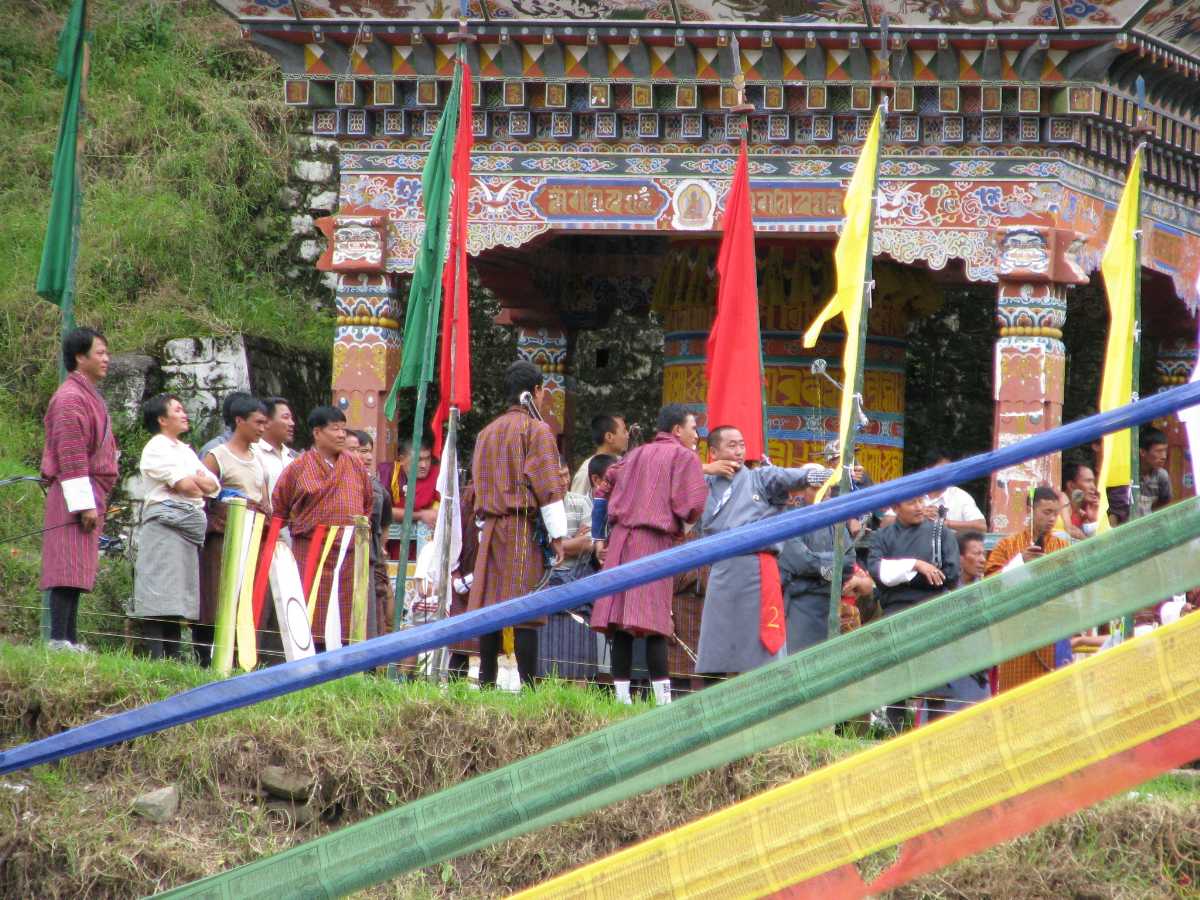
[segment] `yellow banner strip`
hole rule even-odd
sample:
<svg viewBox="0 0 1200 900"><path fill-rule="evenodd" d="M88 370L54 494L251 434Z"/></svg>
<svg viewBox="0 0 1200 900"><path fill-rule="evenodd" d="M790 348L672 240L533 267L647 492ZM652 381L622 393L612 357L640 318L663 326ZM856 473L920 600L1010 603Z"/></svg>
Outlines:
<svg viewBox="0 0 1200 900"><path fill-rule="evenodd" d="M759 898L1055 780L1200 718L1200 613L1033 681L982 704L858 754L805 777L516 895L521 898L722 898Z"/></svg>

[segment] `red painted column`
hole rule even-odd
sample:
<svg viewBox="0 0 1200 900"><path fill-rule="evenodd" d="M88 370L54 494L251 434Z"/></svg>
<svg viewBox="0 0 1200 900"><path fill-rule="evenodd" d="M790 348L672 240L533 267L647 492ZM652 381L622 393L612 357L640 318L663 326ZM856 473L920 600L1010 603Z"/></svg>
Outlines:
<svg viewBox="0 0 1200 900"><path fill-rule="evenodd" d="M994 448L1001 448L1061 425L1066 363L1062 332L1066 317L1066 286L1086 281L1082 273L1064 257L1063 250L1072 235L1047 228L1020 226L998 232L998 270L997 322L999 330L994 359ZM1028 489L1043 483L1059 485L1061 474L1060 453L996 471L991 478L990 530L1010 533L1023 527L1028 519Z"/></svg>

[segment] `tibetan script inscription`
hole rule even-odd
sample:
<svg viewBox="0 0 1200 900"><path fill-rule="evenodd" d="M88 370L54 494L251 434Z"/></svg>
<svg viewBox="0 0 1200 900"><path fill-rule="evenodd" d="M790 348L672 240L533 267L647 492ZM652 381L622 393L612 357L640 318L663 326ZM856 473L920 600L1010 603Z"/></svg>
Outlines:
<svg viewBox="0 0 1200 900"><path fill-rule="evenodd" d="M551 221L558 219L656 219L666 206L670 198L657 186L645 183L572 183L550 182L539 189L532 198L535 206Z"/></svg>
<svg viewBox="0 0 1200 900"><path fill-rule="evenodd" d="M754 218L759 219L775 219L790 220L811 218L820 219L840 219L843 214L842 210L843 190L835 187L826 188L766 187L752 186L751 192Z"/></svg>

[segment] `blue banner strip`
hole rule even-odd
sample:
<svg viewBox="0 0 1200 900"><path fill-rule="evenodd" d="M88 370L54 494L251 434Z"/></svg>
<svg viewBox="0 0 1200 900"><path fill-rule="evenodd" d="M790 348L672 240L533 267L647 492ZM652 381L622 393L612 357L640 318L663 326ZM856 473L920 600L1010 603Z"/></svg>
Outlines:
<svg viewBox="0 0 1200 900"><path fill-rule="evenodd" d="M841 496L812 507L789 511L723 534L703 538L577 581L437 622L385 636L326 653L197 687L169 698L93 722L0 753L0 775L170 728L380 666L443 646L587 603L596 599L732 557L914 497L978 478L1014 464L1089 443L1106 432L1126 429L1200 403L1200 383L1179 386L1118 409L1071 423L1012 445Z"/></svg>

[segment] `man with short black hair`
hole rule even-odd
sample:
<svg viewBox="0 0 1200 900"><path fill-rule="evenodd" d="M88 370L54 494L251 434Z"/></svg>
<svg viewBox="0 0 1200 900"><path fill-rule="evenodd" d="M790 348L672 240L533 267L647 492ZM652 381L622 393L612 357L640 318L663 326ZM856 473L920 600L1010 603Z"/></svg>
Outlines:
<svg viewBox="0 0 1200 900"><path fill-rule="evenodd" d="M510 365L503 376L508 409L478 433L472 463L476 517L484 519L470 592L469 609L479 609L531 592L539 586L545 572L545 559L537 535L541 521L555 564L563 560L562 544L568 527L564 502L565 486L559 472L559 455L551 427L533 415L527 405L540 409L545 397L542 369L522 359ZM531 685L536 673L539 628L547 622L543 617L514 628L514 650L522 683ZM495 685L502 646L502 631L480 636L480 685Z"/></svg>
<svg viewBox="0 0 1200 900"><path fill-rule="evenodd" d="M660 409L655 437L610 467L594 494L592 531L597 557L608 569L670 548L702 513L707 488L696 449L698 441L695 416L680 404L670 404ZM629 705L634 638L645 639L647 665L657 704L671 703L667 639L675 634L672 619L673 579L668 577L598 599L593 606L591 628L610 636L612 675L618 702Z"/></svg>
<svg viewBox="0 0 1200 900"><path fill-rule="evenodd" d="M985 571L987 556L985 549L985 536L983 532L971 530L959 533L957 537L960 555L960 587L973 583L982 579Z"/></svg>
<svg viewBox="0 0 1200 900"><path fill-rule="evenodd" d="M879 603L884 616L892 615L957 587L960 570L960 554L955 534L940 517L931 520L926 517L925 497L916 497L901 502L895 505L896 521L872 534L868 563L869 573L879 587Z"/></svg>
<svg viewBox="0 0 1200 900"><path fill-rule="evenodd" d="M1146 428L1141 430L1139 439L1140 487L1138 506L1138 516L1145 516L1166 506L1172 501L1172 488L1169 473L1165 470L1168 454L1168 442L1165 433L1156 428Z"/></svg>
<svg viewBox="0 0 1200 900"><path fill-rule="evenodd" d="M272 495L272 513L283 520L290 531L294 556L302 574L310 571L309 555L322 555L322 542L313 539L319 528L352 526L355 515L370 517L373 509L374 493L366 470L357 454L345 451L345 414L335 407L321 405L310 412L307 423L312 433L313 445L282 471ZM330 603L336 603L341 625L340 634L349 635L353 577L353 557L348 552L339 571L336 553L332 552L321 570L313 620L314 642L323 647L327 614ZM335 571L339 572L337 598L331 597Z"/></svg>
<svg viewBox="0 0 1200 900"><path fill-rule="evenodd" d="M1063 464L1062 474L1064 507L1062 511L1063 529L1072 540L1080 540L1094 533L1096 529L1099 495L1096 478L1093 469L1088 465L1080 461L1068 461Z"/></svg>
<svg viewBox="0 0 1200 900"><path fill-rule="evenodd" d="M696 670L698 674L727 675L745 672L782 657L787 653L787 624L778 554L782 544L774 544L761 550L715 562L710 569L702 615ZM722 425L709 431L709 452L715 462L731 465L731 474L711 474L707 480L709 491L700 527L705 536L727 532L782 512L792 492L804 486L812 467L786 468L747 462L745 437L736 426Z"/></svg>
<svg viewBox="0 0 1200 900"><path fill-rule="evenodd" d="M117 447L105 401L96 388L108 372L109 352L105 336L90 328L75 328L64 337L61 356L68 375L51 398L44 420L46 439L41 464L41 476L48 489L44 509L44 526L40 587L49 592L51 620L50 648L80 651L87 650L77 639L76 624L80 593L93 590L98 565L99 539L103 529L107 499L118 477Z"/></svg>
<svg viewBox="0 0 1200 900"><path fill-rule="evenodd" d="M249 401L259 402L250 393L243 391L234 391L226 395L221 405L221 415L223 430L204 444L197 455L201 460L215 447L228 442L232 436L236 426L233 411L234 406Z"/></svg>
<svg viewBox="0 0 1200 900"><path fill-rule="evenodd" d="M296 459L299 454L290 447L295 435L295 419L288 400L282 397L267 397L263 402L268 420L262 438L253 445L253 449L262 461L267 476L268 493L272 493L280 475L286 466Z"/></svg>
<svg viewBox="0 0 1200 900"><path fill-rule="evenodd" d="M570 491L579 494L589 493L590 486L588 482L588 467L592 458L597 455L609 455L619 459L627 452L630 436L625 420L622 416L610 413L602 413L593 417L590 424L590 431L595 451L592 457L586 458L578 468L571 482Z"/></svg>
<svg viewBox="0 0 1200 900"><path fill-rule="evenodd" d="M985 574L990 576L1032 563L1048 553L1055 552L1069 546L1067 541L1053 533L1053 527L1061 510L1062 502L1058 492L1050 486L1039 486L1031 493L1029 507L1029 520L1020 531L1002 538L988 556ZM999 664L998 669L998 690L1004 692L1054 669L1055 655L1053 644Z"/></svg>
<svg viewBox="0 0 1200 900"><path fill-rule="evenodd" d="M421 550L433 536L437 521L440 497L437 487L441 470L434 459L431 439L427 434L420 441L414 498L412 541L409 550L409 560L414 562ZM403 522L407 499L412 447L411 440L401 439L397 445L396 457L393 461L378 463L377 477L388 491L392 507L392 522ZM386 548L390 559L398 560L401 554L400 539L387 541Z"/></svg>

